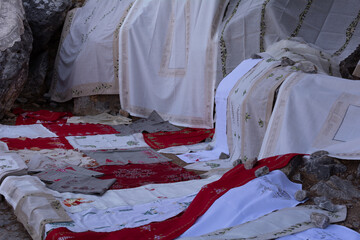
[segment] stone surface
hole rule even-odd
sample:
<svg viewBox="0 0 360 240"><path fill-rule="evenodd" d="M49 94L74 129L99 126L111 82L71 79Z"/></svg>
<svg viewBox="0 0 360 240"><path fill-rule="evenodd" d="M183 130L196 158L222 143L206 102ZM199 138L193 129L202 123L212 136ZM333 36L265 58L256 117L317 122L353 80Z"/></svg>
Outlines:
<svg viewBox="0 0 360 240"><path fill-rule="evenodd" d="M35 53L41 52L47 49L48 44L54 34L62 25L66 16L67 12L73 4L72 0L23 0L23 3L27 18L33 33L34 38L34 42L33 47Z"/></svg>
<svg viewBox="0 0 360 240"><path fill-rule="evenodd" d="M265 175L269 173L269 168L267 166L263 166L265 167L262 167L258 169L255 171L255 175L256 177L260 177Z"/></svg>
<svg viewBox="0 0 360 240"><path fill-rule="evenodd" d="M294 197L295 197L296 200L301 202L301 201L305 200L308 196L308 192L304 190L300 190L296 192Z"/></svg>
<svg viewBox="0 0 360 240"><path fill-rule="evenodd" d="M22 22L17 22L18 24L22 24L22 28L24 29L24 33L20 36L20 40L15 42L12 46L0 52L0 120L4 117L5 113L9 111L20 94L27 79L28 73L28 67L30 55L32 48L32 39L31 30L25 18ZM19 14L19 9L12 9L14 10L7 13L8 15L15 14L17 17ZM1 39L5 36L0 36ZM17 5L13 5L14 7Z"/></svg>
<svg viewBox="0 0 360 240"><path fill-rule="evenodd" d="M310 215L311 222L318 228L324 229L329 226L330 222L330 221L329 217L325 215L320 213L315 213L315 212Z"/></svg>
<svg viewBox="0 0 360 240"><path fill-rule="evenodd" d="M244 163L244 168L248 170L253 169L256 164L258 160L256 157L255 158L249 159Z"/></svg>
<svg viewBox="0 0 360 240"><path fill-rule="evenodd" d="M340 73L343 78L352 79L360 79L360 78L352 75L353 72L360 59L360 43L359 45L355 51L345 59L342 61L341 61L339 66L340 68Z"/></svg>
<svg viewBox="0 0 360 240"><path fill-rule="evenodd" d="M49 79L48 75L52 72L55 55L49 58L49 48L53 49L52 53L56 54L62 25L63 25L67 12L74 4L72 0L23 0L23 3L27 18L33 34L34 39L33 44L33 50L31 55L29 77L28 81L22 94L29 96L38 96L48 90L47 89L46 79Z"/></svg>
<svg viewBox="0 0 360 240"><path fill-rule="evenodd" d="M104 112L113 111L119 112L120 108L120 103L119 96L117 95L96 95L94 96L88 96L76 98L74 100L74 112L73 110L74 115L96 115Z"/></svg>
<svg viewBox="0 0 360 240"><path fill-rule="evenodd" d="M319 206L319 207L328 211L334 212L338 211L337 210L336 204L335 206L330 200L325 197L318 197L314 198L314 200L315 204Z"/></svg>
<svg viewBox="0 0 360 240"><path fill-rule="evenodd" d="M227 154L223 152L219 155L219 159L228 159L230 156Z"/></svg>
<svg viewBox="0 0 360 240"><path fill-rule="evenodd" d="M32 239L25 229L22 224L18 222L16 217L13 213L13 211L11 207L7 205L5 201L4 200L0 200L0 240L30 240Z"/></svg>
<svg viewBox="0 0 360 240"><path fill-rule="evenodd" d="M335 175L332 175L328 181L321 181L314 185L311 189L311 191L315 191L318 195L324 196L331 199L335 199L350 200L353 198L360 198L360 190L351 183L350 181L342 179Z"/></svg>

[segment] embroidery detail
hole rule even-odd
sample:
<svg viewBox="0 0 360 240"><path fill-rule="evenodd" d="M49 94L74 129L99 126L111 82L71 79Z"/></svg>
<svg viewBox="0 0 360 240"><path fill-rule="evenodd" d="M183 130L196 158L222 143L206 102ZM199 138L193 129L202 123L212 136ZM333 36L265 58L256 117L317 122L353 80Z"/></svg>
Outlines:
<svg viewBox="0 0 360 240"><path fill-rule="evenodd" d="M305 8L301 14L300 12L299 18L299 22L297 26L293 32L290 36L289 39L290 39L297 36L302 26L303 22L304 21L306 16L310 9L313 2L313 0L308 0L308 2L306 6L305 7Z"/></svg>
<svg viewBox="0 0 360 240"><path fill-rule="evenodd" d="M262 5L261 13L260 30L260 44L259 49L260 47L260 52L264 52L265 51L264 42L264 38L266 30L265 16L266 8L267 4L271 1L269 0L265 0L263 4Z"/></svg>

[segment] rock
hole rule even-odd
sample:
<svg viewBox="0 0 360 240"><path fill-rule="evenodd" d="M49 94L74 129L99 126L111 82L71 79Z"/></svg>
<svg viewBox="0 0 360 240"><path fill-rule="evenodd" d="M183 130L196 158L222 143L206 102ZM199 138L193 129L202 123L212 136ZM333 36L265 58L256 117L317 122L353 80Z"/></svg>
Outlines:
<svg viewBox="0 0 360 240"><path fill-rule="evenodd" d="M244 166L245 169L249 170L253 168L254 168L254 167L256 164L258 160L256 157L255 158L249 159L245 161Z"/></svg>
<svg viewBox="0 0 360 240"><path fill-rule="evenodd" d="M74 98L74 109L73 111L74 115L95 115L113 110L119 112L120 108L120 103L119 96L117 95L96 95L92 96L87 96L76 98Z"/></svg>
<svg viewBox="0 0 360 240"><path fill-rule="evenodd" d="M310 155L310 159L316 159L321 157L326 156L330 153L329 152L321 150L319 151L317 151L313 153Z"/></svg>
<svg viewBox="0 0 360 240"><path fill-rule="evenodd" d="M334 165L333 164L332 170L332 174L336 174L343 173L347 171L347 167L343 164L339 163Z"/></svg>
<svg viewBox="0 0 360 240"><path fill-rule="evenodd" d="M119 112L120 115L125 117L129 117L130 115L128 112L122 109L120 109Z"/></svg>
<svg viewBox="0 0 360 240"><path fill-rule="evenodd" d="M211 151L209 150L213 150L213 146L209 144L210 145L207 145L205 149Z"/></svg>
<svg viewBox="0 0 360 240"><path fill-rule="evenodd" d="M352 75L352 72L356 66L360 59L360 43L359 45L354 52L347 57L347 58L340 62L340 66L339 64L340 69L340 73L343 78L352 79L358 79L357 77Z"/></svg>
<svg viewBox="0 0 360 240"><path fill-rule="evenodd" d="M233 164L234 167L240 164L242 164L242 160L240 159L238 159L234 161Z"/></svg>
<svg viewBox="0 0 360 240"><path fill-rule="evenodd" d="M23 0L23 3L27 18L33 33L34 39L34 43L33 45L35 54L36 53L46 50L51 38L57 30L61 27L64 22L67 13L70 8L73 4L71 0Z"/></svg>
<svg viewBox="0 0 360 240"><path fill-rule="evenodd" d="M309 159L306 160L306 163L304 169L307 173L314 174L315 174L318 179L321 180L325 180L329 179L332 174L341 173L345 171L346 171L346 166L340 163L335 163L334 159L333 158L328 156L328 152L324 151L319 151L310 155Z"/></svg>
<svg viewBox="0 0 360 240"><path fill-rule="evenodd" d="M255 171L255 175L256 177L260 177L265 175L269 173L269 168L267 166L263 166L265 167L262 167L258 169Z"/></svg>
<svg viewBox="0 0 360 240"><path fill-rule="evenodd" d="M330 200L329 200L325 197L318 197L314 198L314 200L315 204L319 206L321 208L328 211L332 212L336 212L337 210L336 204L335 206Z"/></svg>
<svg viewBox="0 0 360 240"><path fill-rule="evenodd" d="M16 99L16 101L23 104L28 102L28 99L20 97Z"/></svg>
<svg viewBox="0 0 360 240"><path fill-rule="evenodd" d="M296 200L300 202L304 200L308 197L308 192L304 190L298 190L295 194L295 196L294 196Z"/></svg>
<svg viewBox="0 0 360 240"><path fill-rule="evenodd" d="M219 159L228 159L230 156L227 154L223 152L219 155Z"/></svg>
<svg viewBox="0 0 360 240"><path fill-rule="evenodd" d="M328 227L330 223L330 221L329 217L323 214L314 212L314 213L311 214L310 217L311 222L318 228L324 229Z"/></svg>
<svg viewBox="0 0 360 240"><path fill-rule="evenodd" d="M281 64L282 67L291 66L292 66L296 63L294 61L287 57L282 57Z"/></svg>
<svg viewBox="0 0 360 240"><path fill-rule="evenodd" d="M20 94L27 79L30 54L32 49L32 37L31 30L25 18L21 0L1 0L0 9L0 33L0 119L4 118L4 113L9 111ZM7 16L2 20L1 16Z"/></svg>
<svg viewBox="0 0 360 240"><path fill-rule="evenodd" d="M350 181L354 180L354 176L352 175L348 175L347 178L348 181Z"/></svg>
<svg viewBox="0 0 360 240"><path fill-rule="evenodd" d="M357 173L356 174L357 178L360 178L360 164L359 164L357 169Z"/></svg>
<svg viewBox="0 0 360 240"><path fill-rule="evenodd" d="M314 191L319 195L321 195L331 199L352 200L350 199L354 198L360 198L360 190L353 185L350 181L342 179L334 175L335 176L331 176L329 180L325 182L326 181L321 181L315 185L309 190Z"/></svg>
<svg viewBox="0 0 360 240"><path fill-rule="evenodd" d="M306 73L314 73L314 74L318 72L317 67L312 63L308 61L303 61L295 65L298 68L302 71Z"/></svg>

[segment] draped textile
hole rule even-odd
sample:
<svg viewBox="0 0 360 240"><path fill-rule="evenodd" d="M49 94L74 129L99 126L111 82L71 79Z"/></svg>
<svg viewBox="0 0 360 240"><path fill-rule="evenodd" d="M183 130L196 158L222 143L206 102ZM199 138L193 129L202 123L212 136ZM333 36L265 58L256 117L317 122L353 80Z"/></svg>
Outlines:
<svg viewBox="0 0 360 240"><path fill-rule="evenodd" d="M258 158L291 152L310 153L315 149L323 149L331 146L335 144L342 144L346 142L356 141L360 128L354 119L360 118L360 82L318 74L293 73L284 82L280 89L277 101L266 131Z"/></svg>
<svg viewBox="0 0 360 240"><path fill-rule="evenodd" d="M157 0L136 1L124 22L119 34L119 57L120 101L123 109L135 116L145 117L155 110L165 119L176 125L200 128L213 128L213 112L216 60L217 54L216 47L218 28L228 1L184 0L165 1Z"/></svg>
<svg viewBox="0 0 360 240"><path fill-rule="evenodd" d="M256 53L266 51L269 46L282 39L295 38L302 39L306 42L314 45L323 50L323 52L339 58L338 61L342 60L352 53L358 45L360 40L360 7L357 0L337 0L321 1L301 0L297 1L283 0L263 0L259 1L243 0L230 0L230 4L226 15L220 28L219 39L219 50L221 55L218 59L218 75L217 80L219 81L236 67L240 62Z"/></svg>
<svg viewBox="0 0 360 240"><path fill-rule="evenodd" d="M117 76L118 62L118 46L113 42L117 42L118 31L125 18L133 0L115 0L109 1L93 0L89 0L84 6L75 10L70 12L62 34L62 40L58 52L55 64L54 75L50 92L52 101L64 102L76 97L103 94L118 94L119 89Z"/></svg>

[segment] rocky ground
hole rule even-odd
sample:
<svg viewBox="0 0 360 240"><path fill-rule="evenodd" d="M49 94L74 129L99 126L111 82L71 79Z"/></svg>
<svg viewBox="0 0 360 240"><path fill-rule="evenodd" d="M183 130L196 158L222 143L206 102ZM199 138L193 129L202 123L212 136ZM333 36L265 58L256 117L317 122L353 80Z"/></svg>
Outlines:
<svg viewBox="0 0 360 240"><path fill-rule="evenodd" d="M283 170L292 181L303 184L303 190L307 191L308 201L304 204L320 204L329 210L334 206L331 204L343 204L347 206L348 212L347 219L343 222L339 223L360 233L360 199L360 166L358 161L346 160L339 160L328 157L325 153L320 152L304 159L299 158L293 161L286 167ZM31 238L24 228L16 219L11 208L7 204L2 198L0 201L0 240L31 239ZM74 103L70 102L61 104L51 102L45 98L29 99L21 98L16 101L16 107L21 107L27 110L34 110L45 109L57 111L71 111ZM5 124L15 124L15 116L9 113L0 123ZM174 160L178 165L182 166L187 165L174 155L166 154L166 156ZM317 197L323 197L322 199Z"/></svg>

